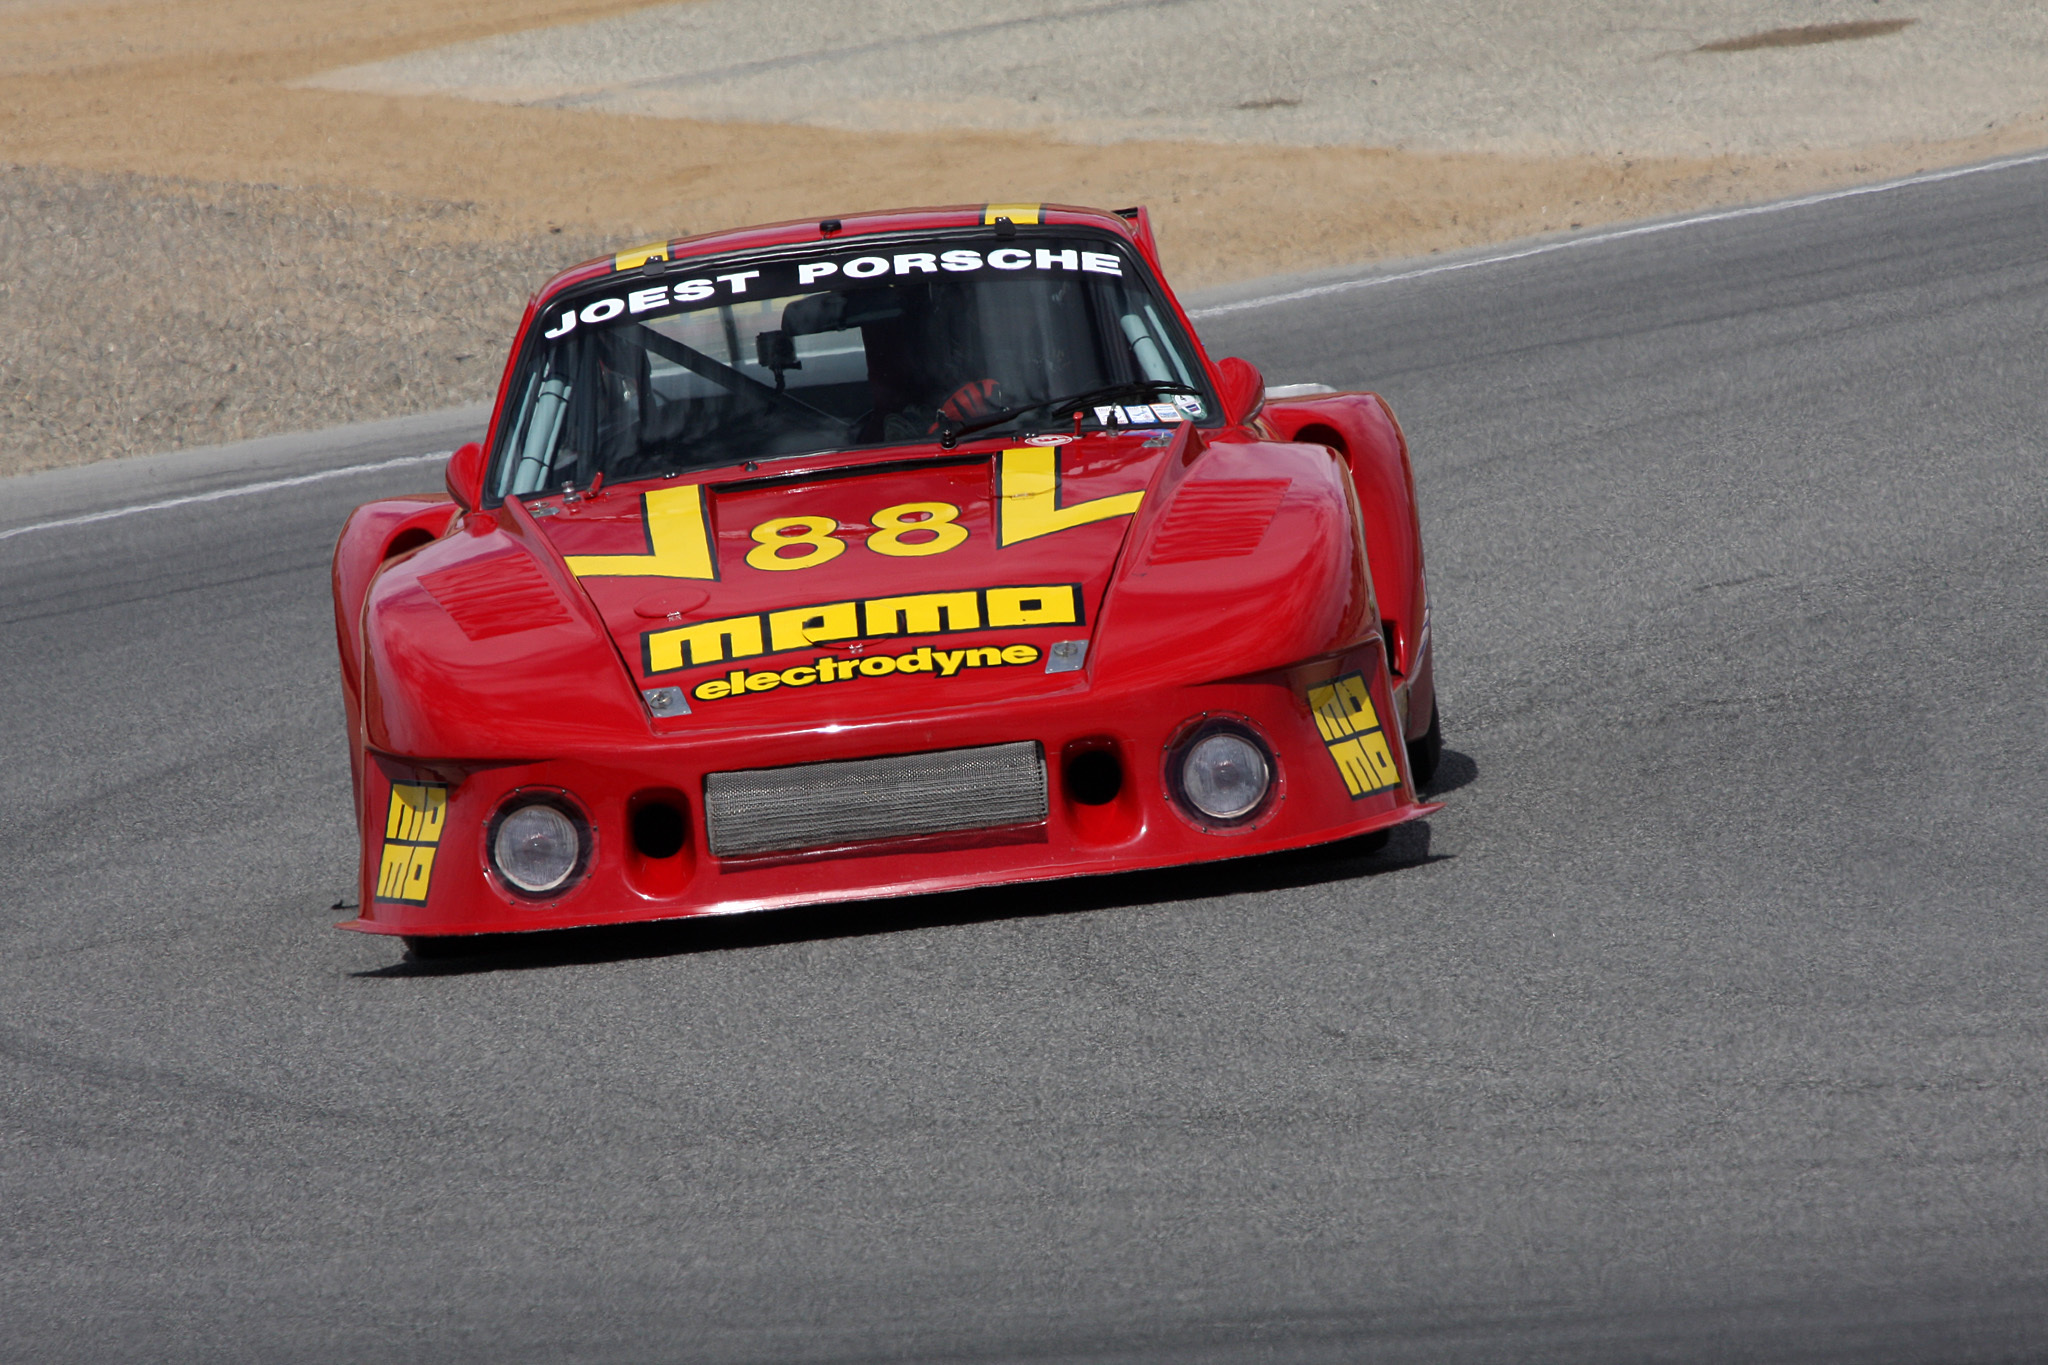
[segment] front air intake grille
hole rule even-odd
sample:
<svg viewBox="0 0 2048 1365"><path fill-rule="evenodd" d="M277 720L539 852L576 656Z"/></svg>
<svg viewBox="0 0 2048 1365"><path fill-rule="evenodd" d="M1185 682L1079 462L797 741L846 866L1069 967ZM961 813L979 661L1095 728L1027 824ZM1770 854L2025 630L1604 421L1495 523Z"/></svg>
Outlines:
<svg viewBox="0 0 2048 1365"><path fill-rule="evenodd" d="M711 853L720 857L738 857L1039 823L1047 818L1047 787L1040 744L1029 741L972 748L711 774L704 781Z"/></svg>

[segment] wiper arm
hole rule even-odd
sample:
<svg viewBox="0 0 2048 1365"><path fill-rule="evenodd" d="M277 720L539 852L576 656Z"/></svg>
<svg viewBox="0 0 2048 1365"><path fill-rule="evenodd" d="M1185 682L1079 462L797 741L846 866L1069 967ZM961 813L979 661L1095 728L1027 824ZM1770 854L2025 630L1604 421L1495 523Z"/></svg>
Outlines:
<svg viewBox="0 0 2048 1365"><path fill-rule="evenodd" d="M1163 381L1139 380L1103 386L1065 397L1013 406L972 422L948 426L941 431L941 445L948 450L962 437L1003 424L1033 411L1083 409L1099 402L1108 402L1120 398L1179 393L1200 396L1200 390L1192 386Z"/></svg>

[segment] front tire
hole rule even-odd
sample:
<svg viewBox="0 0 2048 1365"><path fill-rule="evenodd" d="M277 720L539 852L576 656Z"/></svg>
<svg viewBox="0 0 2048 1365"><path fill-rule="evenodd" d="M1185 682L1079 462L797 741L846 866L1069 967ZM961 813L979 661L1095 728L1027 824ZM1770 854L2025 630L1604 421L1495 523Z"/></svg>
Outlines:
<svg viewBox="0 0 2048 1365"><path fill-rule="evenodd" d="M477 950L478 937L465 935L438 935L434 936L402 936L402 941L410 958L417 962L437 962L473 955Z"/></svg>
<svg viewBox="0 0 2048 1365"><path fill-rule="evenodd" d="M1418 792L1427 787L1437 773L1442 753L1441 704L1433 704L1431 725L1422 736L1408 742L1407 748L1414 785Z"/></svg>

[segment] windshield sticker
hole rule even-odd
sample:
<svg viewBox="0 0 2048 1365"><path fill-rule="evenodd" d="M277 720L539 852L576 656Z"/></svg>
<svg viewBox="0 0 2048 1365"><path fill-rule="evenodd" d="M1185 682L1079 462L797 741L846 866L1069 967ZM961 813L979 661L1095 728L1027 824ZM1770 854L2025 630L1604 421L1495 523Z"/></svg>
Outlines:
<svg viewBox="0 0 2048 1365"><path fill-rule="evenodd" d="M614 258L614 272L620 272L637 269L650 260L667 262L670 258L670 247L668 241L658 241L617 253Z"/></svg>
<svg viewBox="0 0 2048 1365"><path fill-rule="evenodd" d="M391 789L375 899L379 901L423 905L427 902L434 862L444 826L449 788L444 784L420 783L394 783Z"/></svg>
<svg viewBox="0 0 2048 1365"><path fill-rule="evenodd" d="M721 677L697 684L691 695L702 702L749 694L895 675L925 674L948 679L972 669L1030 665L1042 657L1039 649L1027 643L936 651L927 645L901 654L875 654L858 657L819 656L809 663L776 670L753 671L736 669Z"/></svg>
<svg viewBox="0 0 2048 1365"><path fill-rule="evenodd" d="M1006 219L1013 225L1031 226L1040 224L1042 205L1035 203L991 204L984 206L983 225L994 226L999 219Z"/></svg>
<svg viewBox="0 0 2048 1365"><path fill-rule="evenodd" d="M1400 775L1362 673L1351 673L1327 685L1310 688L1307 700L1331 759L1354 800L1400 786Z"/></svg>
<svg viewBox="0 0 2048 1365"><path fill-rule="evenodd" d="M909 637L1040 626L1085 624L1079 583L966 589L834 602L689 624L646 632L642 637L642 669L650 677L686 668L812 648L831 642L890 637Z"/></svg>
<svg viewBox="0 0 2048 1365"><path fill-rule="evenodd" d="M1174 401L1146 404L1100 405L1093 409L1097 423L1107 426L1114 420L1115 424L1132 427L1179 423L1200 418L1202 414L1200 400L1191 396L1176 396Z"/></svg>
<svg viewBox="0 0 2048 1365"><path fill-rule="evenodd" d="M984 274L989 271L1123 276L1123 260L1117 253L1063 246L997 246L992 249L962 248L831 257L813 260L764 263L760 268L667 282L655 283L560 308L551 305L544 317L543 337L556 341L578 330L713 301L780 297L828 288L831 280L865 281L911 277ZM619 262L649 253L635 262L668 259L665 243L618 255Z"/></svg>

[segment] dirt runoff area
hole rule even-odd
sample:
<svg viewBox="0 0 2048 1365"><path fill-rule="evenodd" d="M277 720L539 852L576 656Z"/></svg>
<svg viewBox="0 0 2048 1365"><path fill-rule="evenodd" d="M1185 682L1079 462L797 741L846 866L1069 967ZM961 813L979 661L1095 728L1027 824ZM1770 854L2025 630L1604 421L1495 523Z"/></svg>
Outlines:
<svg viewBox="0 0 2048 1365"><path fill-rule="evenodd" d="M1801 53L1825 54L1839 80L1864 80L1840 52L1915 41L1881 60L1947 80L1986 33L1880 7L1770 0L1663 5L1641 61L1668 62L1687 123L1662 116L1644 151L1615 142L1637 116L1617 95L1604 124L1568 107L1548 122L1463 93L1395 128L1363 66L1348 101L1316 102L1334 78L1266 54L1267 69L1213 113L1155 102L1118 121L1113 88L1095 92L1083 118L1049 121L1020 98L1015 111L879 92L842 120L816 98L830 83L886 82L869 68L880 40L854 32L834 51L790 49L786 28L759 61L731 25L731 0L650 6L627 0L349 0L317 6L262 0L0 0L0 466L7 473L418 411L489 397L525 297L556 268L624 244L735 225L917 203L1044 201L1153 206L1170 272L1181 289L1309 268L1393 258L1886 177L2048 145L2048 121L2009 72L1971 87L1971 98L2003 100L1989 118L1928 95L1924 118L1885 124L1886 141L1858 141L1820 123L1783 147L1760 147L1753 133L1718 138L1714 59L1758 63L1744 80L1799 81ZM479 77L564 50L601 62L622 21L675 27L687 56L695 24L728 63L708 76L676 62L617 89L578 85L574 71L476 87ZM983 38L1150 5L1081 7L1073 0L933 0L926 21ZM1353 8L1415 21L1383 77L1429 86L1428 0L1381 0L1377 6L1320 5L1333 22ZM1174 18L1207 45L1201 24L1242 22L1227 0L1176 0ZM765 79L808 94L795 113L759 96ZM1494 79L1466 64L1441 82L1467 93ZM897 34L908 47L951 39L914 28ZM1583 34L1543 38L1560 52L1584 51ZM865 0L888 23L906 24L895 4ZM1501 13L1539 12L1536 0L1502 0ZM734 111L778 111L784 121L734 117ZM817 0L840 19L860 6Z"/></svg>

